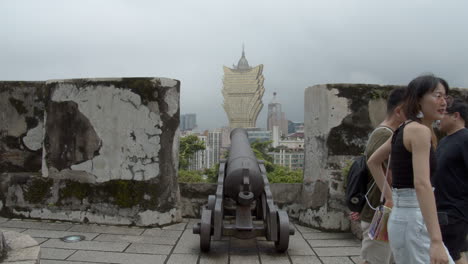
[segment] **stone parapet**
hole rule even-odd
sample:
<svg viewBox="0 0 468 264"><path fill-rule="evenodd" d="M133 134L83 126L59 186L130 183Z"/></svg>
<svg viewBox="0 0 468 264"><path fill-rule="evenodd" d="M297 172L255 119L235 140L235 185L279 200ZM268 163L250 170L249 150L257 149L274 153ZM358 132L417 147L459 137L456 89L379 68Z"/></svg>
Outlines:
<svg viewBox="0 0 468 264"><path fill-rule="evenodd" d="M180 81L164 78L113 78L109 79L86 79L54 80L43 82L0 82L0 111L5 114L0 115L0 188L0 215L10 216L117 224L162 225L180 221L178 184L177 186L179 106Z"/></svg>

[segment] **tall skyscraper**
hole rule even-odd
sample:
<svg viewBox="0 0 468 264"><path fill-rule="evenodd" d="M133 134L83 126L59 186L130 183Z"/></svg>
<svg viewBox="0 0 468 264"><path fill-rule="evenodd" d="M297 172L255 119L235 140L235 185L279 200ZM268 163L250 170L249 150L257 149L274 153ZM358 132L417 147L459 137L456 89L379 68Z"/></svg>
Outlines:
<svg viewBox="0 0 468 264"><path fill-rule="evenodd" d="M180 117L180 129L181 131L192 130L197 127L196 118L196 114L192 113L188 114L182 114Z"/></svg>
<svg viewBox="0 0 468 264"><path fill-rule="evenodd" d="M219 163L221 146L222 137L221 139L222 132L220 131L211 131L208 133L207 144L209 152L208 159L207 167L210 168L214 166L218 163Z"/></svg>
<svg viewBox="0 0 468 264"><path fill-rule="evenodd" d="M269 131L273 131L273 126L278 126L279 128L279 132L280 136L286 136L288 133L288 121L285 117L285 115L283 111L282 113L282 108L280 103L277 101L276 96L276 92L274 92L272 101L268 104L267 124L267 128Z"/></svg>
<svg viewBox="0 0 468 264"><path fill-rule="evenodd" d="M222 92L224 97L224 102L223 106L228 117L230 127L235 128L239 127L246 128L256 127L256 121L259 113L263 107L262 98L265 90L263 86L264 78L262 74L263 68L262 64L254 67L250 67L247 60L243 48L242 55L236 67L234 64L232 69L223 65L224 74L223 83L223 88Z"/></svg>

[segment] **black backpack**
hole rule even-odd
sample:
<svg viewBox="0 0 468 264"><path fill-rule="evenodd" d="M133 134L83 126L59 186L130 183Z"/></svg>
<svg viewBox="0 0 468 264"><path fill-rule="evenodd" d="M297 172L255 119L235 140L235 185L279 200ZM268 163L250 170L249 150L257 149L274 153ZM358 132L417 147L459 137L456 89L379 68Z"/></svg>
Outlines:
<svg viewBox="0 0 468 264"><path fill-rule="evenodd" d="M350 168L347 177L347 181L346 192L345 197L348 208L353 212L361 212L364 207L366 200L365 196L367 192L367 186L369 178L369 173L367 168L366 159L366 155L362 155L355 159Z"/></svg>

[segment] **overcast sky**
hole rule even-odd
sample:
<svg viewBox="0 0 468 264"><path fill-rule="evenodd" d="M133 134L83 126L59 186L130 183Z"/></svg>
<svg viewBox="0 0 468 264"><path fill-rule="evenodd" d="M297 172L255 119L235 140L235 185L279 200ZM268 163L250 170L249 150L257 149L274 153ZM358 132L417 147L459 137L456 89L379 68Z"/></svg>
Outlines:
<svg viewBox="0 0 468 264"><path fill-rule="evenodd" d="M355 83L406 84L419 74L430 72L447 79L451 86L468 87L468 1L425 1L341 0L308 1L202 0L175 1L103 0L39 0L0 0L0 80L37 80L96 77L167 77L181 80L181 113L196 113L200 129L210 129L229 124L222 106L222 65L230 67L239 60L244 42L247 60L251 66L264 64L265 92L263 99L264 106L256 125L265 128L267 107L275 91L288 120L303 121L303 95L306 87L326 83Z"/></svg>

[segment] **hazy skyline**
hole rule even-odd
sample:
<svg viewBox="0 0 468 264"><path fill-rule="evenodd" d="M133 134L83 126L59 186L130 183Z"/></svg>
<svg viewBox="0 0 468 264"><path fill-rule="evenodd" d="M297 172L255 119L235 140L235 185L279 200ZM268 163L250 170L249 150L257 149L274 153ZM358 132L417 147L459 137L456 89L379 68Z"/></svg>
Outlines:
<svg viewBox="0 0 468 264"><path fill-rule="evenodd" d="M451 86L468 87L468 24L465 13L468 9L468 1L377 1L373 0L311 1L191 1L53 0L30 1L14 0L1 0L0 5L0 80L36 80L105 77L166 77L181 80L181 113L196 113L199 129L220 127L229 124L223 108L222 85L223 65L230 67L239 61L244 43L246 58L251 66L264 64L265 92L263 99L264 106L257 120L257 126L265 127L267 107L275 91L288 120L303 121L304 88L317 84L330 83L355 83L406 84L419 74L430 72L445 78Z"/></svg>

